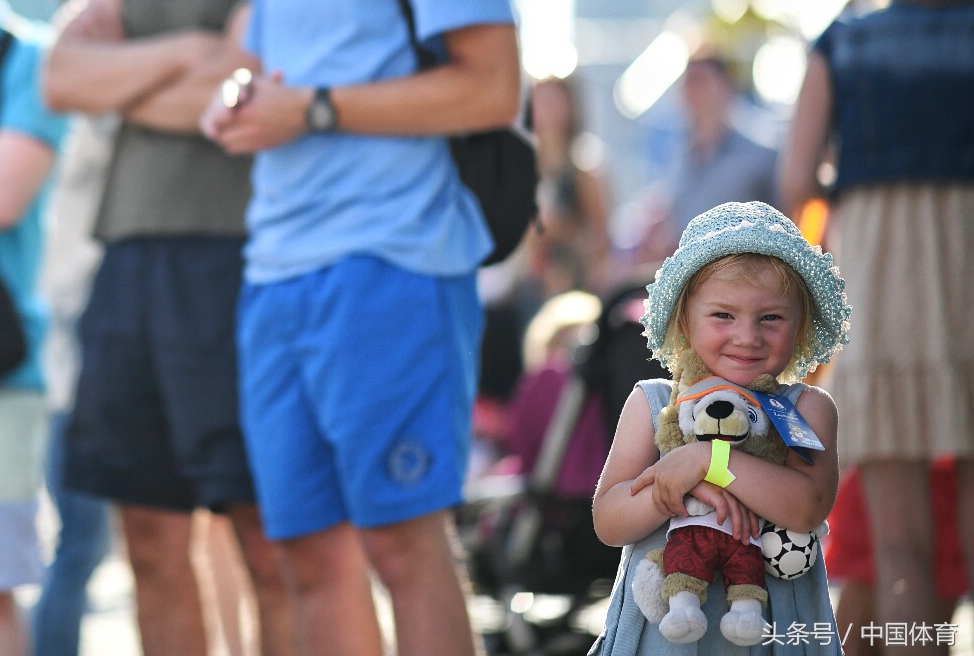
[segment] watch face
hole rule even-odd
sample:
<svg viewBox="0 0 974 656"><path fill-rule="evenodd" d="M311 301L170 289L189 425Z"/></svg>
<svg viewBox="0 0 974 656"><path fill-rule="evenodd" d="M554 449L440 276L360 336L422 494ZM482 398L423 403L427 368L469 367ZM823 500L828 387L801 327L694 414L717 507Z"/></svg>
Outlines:
<svg viewBox="0 0 974 656"><path fill-rule="evenodd" d="M333 107L327 99L319 96L316 96L309 109L308 116L308 122L311 129L315 131L328 131L334 127L335 115Z"/></svg>

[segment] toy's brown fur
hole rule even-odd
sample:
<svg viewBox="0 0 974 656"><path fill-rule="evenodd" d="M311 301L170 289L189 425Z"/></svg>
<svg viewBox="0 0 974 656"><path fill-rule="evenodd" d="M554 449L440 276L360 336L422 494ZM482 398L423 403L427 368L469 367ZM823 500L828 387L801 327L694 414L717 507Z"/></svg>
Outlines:
<svg viewBox="0 0 974 656"><path fill-rule="evenodd" d="M684 434L679 425L679 411L676 402L679 395L701 380L713 375L694 350L688 348L679 357L673 371L674 382L670 404L661 411L655 440L662 455L682 445L698 441L695 433ZM736 447L742 451L776 464L783 464L787 458L788 447L772 424L767 439L758 439L753 435ZM673 573L666 577L663 587L663 596L667 599L680 591L690 591L699 596L702 604L706 597L707 582L679 573ZM728 590L728 600L753 598L767 604L767 591L759 586L747 585L733 585ZM770 375L762 374L746 388L761 392L774 393L778 391L778 382ZM661 563L663 549L652 555Z"/></svg>
<svg viewBox="0 0 974 656"><path fill-rule="evenodd" d="M656 435L656 443L662 455L679 446L697 441L696 434L684 434L679 425L679 412L676 402L679 395L701 380L712 375L695 351L687 348L680 356L673 370L674 382L670 405L666 406L660 413ZM767 440L746 439L739 447L742 451L776 464L784 464L789 449L776 429L772 426ZM774 393L778 391L778 382L769 374L762 374L746 388L761 392Z"/></svg>

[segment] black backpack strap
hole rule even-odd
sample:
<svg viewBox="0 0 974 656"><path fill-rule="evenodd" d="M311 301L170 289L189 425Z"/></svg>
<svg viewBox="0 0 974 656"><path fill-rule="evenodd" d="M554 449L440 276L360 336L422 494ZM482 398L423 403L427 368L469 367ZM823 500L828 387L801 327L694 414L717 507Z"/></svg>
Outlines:
<svg viewBox="0 0 974 656"><path fill-rule="evenodd" d="M1 67L13 40L13 36L7 31L1 28L0 29L0 65Z"/></svg>
<svg viewBox="0 0 974 656"><path fill-rule="evenodd" d="M420 70L422 70L434 67L437 63L437 59L434 53L420 43L416 33L415 19L410 0L398 0L399 5L409 28L409 32L410 42L418 58Z"/></svg>
<svg viewBox="0 0 974 656"><path fill-rule="evenodd" d="M14 38L12 34L0 26L0 72L2 72L5 59L12 44L13 44ZM0 98L2 98L2 90L0 90Z"/></svg>

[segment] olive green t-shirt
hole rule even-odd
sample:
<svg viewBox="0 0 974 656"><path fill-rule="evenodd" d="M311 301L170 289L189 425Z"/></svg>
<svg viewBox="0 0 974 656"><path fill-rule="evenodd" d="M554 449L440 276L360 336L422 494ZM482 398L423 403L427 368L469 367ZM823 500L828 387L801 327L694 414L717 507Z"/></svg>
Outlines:
<svg viewBox="0 0 974 656"><path fill-rule="evenodd" d="M199 135L170 134L123 122L117 134L104 192L95 224L95 236L105 242L137 237L195 235L241 236L245 233L244 216L250 194L251 156L229 156L220 147ZM195 28L221 33L238 0L124 0L124 28L127 36L137 38Z"/></svg>

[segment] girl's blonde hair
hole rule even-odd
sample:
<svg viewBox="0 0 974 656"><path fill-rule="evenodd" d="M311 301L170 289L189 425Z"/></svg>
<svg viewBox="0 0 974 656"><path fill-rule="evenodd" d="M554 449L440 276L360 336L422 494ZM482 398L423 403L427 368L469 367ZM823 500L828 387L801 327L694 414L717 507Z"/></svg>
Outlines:
<svg viewBox="0 0 974 656"><path fill-rule="evenodd" d="M782 283L784 295L795 289L800 310L796 344L793 356L787 367L777 378L784 383L797 382L796 366L800 360L808 361L815 350L816 333L812 319L815 312L813 297L803 278L790 266L777 257L756 253L740 253L726 256L706 264L693 274L681 291L671 316L663 343L662 351L671 355L673 362L688 346L685 334L689 331L687 309L688 301L703 283L719 272L737 267L740 281L755 285L759 273L769 268L776 272Z"/></svg>

